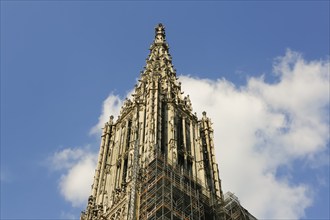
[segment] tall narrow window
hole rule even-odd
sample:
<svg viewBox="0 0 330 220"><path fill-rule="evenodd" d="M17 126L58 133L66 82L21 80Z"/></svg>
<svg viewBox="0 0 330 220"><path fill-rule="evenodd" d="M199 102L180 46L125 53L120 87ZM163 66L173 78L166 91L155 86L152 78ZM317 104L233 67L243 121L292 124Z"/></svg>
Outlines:
<svg viewBox="0 0 330 220"><path fill-rule="evenodd" d="M179 116L177 118L177 142L178 152L183 152L184 148L183 135L183 133L182 118L183 117Z"/></svg>
<svg viewBox="0 0 330 220"><path fill-rule="evenodd" d="M123 170L122 179L122 183L126 183L127 178L126 180L127 173L128 163L128 156L126 156L124 162Z"/></svg>
<svg viewBox="0 0 330 220"><path fill-rule="evenodd" d="M207 182L207 184L212 191L214 191L213 183L212 178L210 163L210 161L207 146L205 134L205 132L201 130L201 137L202 141L203 159L204 165L206 178Z"/></svg>
<svg viewBox="0 0 330 220"><path fill-rule="evenodd" d="M166 102L164 101L162 101L161 106L161 152L162 154L166 154L167 150L167 119Z"/></svg>
<svg viewBox="0 0 330 220"><path fill-rule="evenodd" d="M187 171L190 176L194 175L193 174L192 171L192 167L193 163L191 159L189 158L187 161Z"/></svg>
<svg viewBox="0 0 330 220"><path fill-rule="evenodd" d="M192 176L192 163L191 142L190 126L190 122L187 118L185 121L185 129L186 145L186 149L188 157L187 156L187 161L186 165L187 169L189 175Z"/></svg>
<svg viewBox="0 0 330 220"><path fill-rule="evenodd" d="M131 137L131 130L132 122L130 119L128 122L127 132L126 147L125 151L127 151L129 148L130 143L131 139L130 141Z"/></svg>
<svg viewBox="0 0 330 220"><path fill-rule="evenodd" d="M177 134L177 142L178 160L178 164L180 167L184 167L184 146L183 131L182 118L181 116L177 116L177 122L176 126Z"/></svg>
<svg viewBox="0 0 330 220"><path fill-rule="evenodd" d="M186 141L186 148L187 152L189 152L190 154L191 150L191 141L190 128L190 124L189 120L187 120L185 121L185 125Z"/></svg>
<svg viewBox="0 0 330 220"><path fill-rule="evenodd" d="M116 175L115 184L115 188L118 188L119 187L120 173L121 168L120 163L117 163Z"/></svg>
<svg viewBox="0 0 330 220"><path fill-rule="evenodd" d="M128 151L130 145L131 139L131 133L132 121L131 118L128 122L127 127L127 131L126 140L125 153L124 151L125 155ZM127 172L128 166L128 157L126 154L124 161L123 168L122 179L122 183L125 183L126 181Z"/></svg>

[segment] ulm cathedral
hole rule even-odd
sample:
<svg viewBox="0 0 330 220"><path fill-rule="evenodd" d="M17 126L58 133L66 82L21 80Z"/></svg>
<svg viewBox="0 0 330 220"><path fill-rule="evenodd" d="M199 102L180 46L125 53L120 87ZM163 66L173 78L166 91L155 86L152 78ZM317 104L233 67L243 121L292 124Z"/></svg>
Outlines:
<svg viewBox="0 0 330 220"><path fill-rule="evenodd" d="M241 206L236 196L230 192L223 194L215 156L212 124L206 113L199 119L192 111L192 104L188 96L184 96L173 65L168 45L165 38L165 30L163 24L158 24L155 28L155 38L150 48L150 52L131 99L126 99L116 120L111 116L108 122L104 125L97 165L91 192L86 209L81 214L80 220L154 220L158 219L167 220L257 220L248 211Z"/></svg>

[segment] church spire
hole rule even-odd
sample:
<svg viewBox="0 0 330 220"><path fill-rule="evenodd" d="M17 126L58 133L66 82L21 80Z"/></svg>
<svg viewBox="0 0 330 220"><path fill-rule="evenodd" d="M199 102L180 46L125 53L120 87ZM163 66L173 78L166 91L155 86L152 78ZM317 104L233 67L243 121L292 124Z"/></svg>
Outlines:
<svg viewBox="0 0 330 220"><path fill-rule="evenodd" d="M95 173L92 194L89 198L86 211L81 213L81 220L119 220L183 219L188 220L224 219L229 220L241 219L248 220L256 219L243 208L231 194L229 198L223 199L218 167L215 156L214 136L211 122L204 111L201 121L193 114L189 96L182 97L181 84L177 81L165 37L165 32L163 24L158 24L155 28L155 38L151 46L146 66L132 96L134 100L126 99L117 120L113 122L113 116L105 125L102 136L97 166Z"/></svg>
<svg viewBox="0 0 330 220"><path fill-rule="evenodd" d="M146 65L144 70L141 75L160 74L162 78L174 77L174 79L176 75L175 70L172 64L172 60L171 56L169 52L169 47L166 41L165 27L160 23L155 27L155 38L153 42L150 47L150 53L146 61Z"/></svg>

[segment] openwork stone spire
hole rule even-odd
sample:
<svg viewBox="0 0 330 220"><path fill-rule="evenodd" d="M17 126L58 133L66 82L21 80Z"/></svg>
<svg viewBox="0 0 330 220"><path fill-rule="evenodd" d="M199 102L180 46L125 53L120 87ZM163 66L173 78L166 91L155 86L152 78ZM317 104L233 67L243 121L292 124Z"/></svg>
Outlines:
<svg viewBox="0 0 330 220"><path fill-rule="evenodd" d="M142 71L142 76L145 75L156 74L160 74L162 78L167 77L175 77L176 74L172 64L172 58L169 52L169 47L166 41L165 34L165 28L162 24L158 24L155 28L155 37L154 41L150 47L150 53L146 61L146 65L144 69L144 71Z"/></svg>

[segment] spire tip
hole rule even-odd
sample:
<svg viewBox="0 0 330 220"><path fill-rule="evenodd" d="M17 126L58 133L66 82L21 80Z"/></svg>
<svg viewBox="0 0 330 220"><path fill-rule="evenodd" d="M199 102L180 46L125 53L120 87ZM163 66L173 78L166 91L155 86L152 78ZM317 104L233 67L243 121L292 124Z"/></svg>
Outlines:
<svg viewBox="0 0 330 220"><path fill-rule="evenodd" d="M165 28L163 24L161 23L159 23L155 28L155 43L163 43L165 40Z"/></svg>

